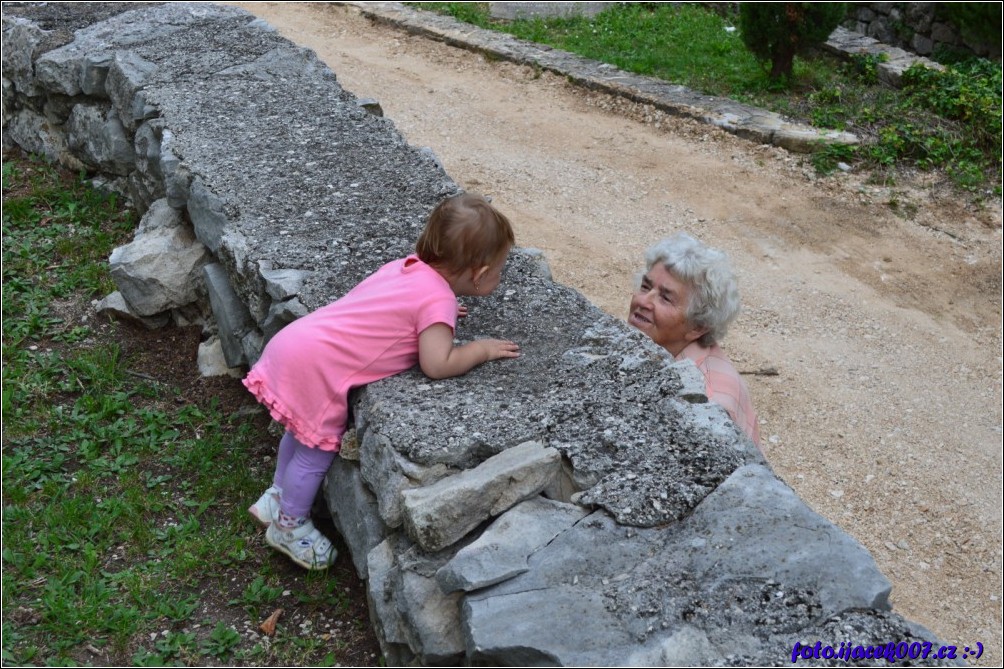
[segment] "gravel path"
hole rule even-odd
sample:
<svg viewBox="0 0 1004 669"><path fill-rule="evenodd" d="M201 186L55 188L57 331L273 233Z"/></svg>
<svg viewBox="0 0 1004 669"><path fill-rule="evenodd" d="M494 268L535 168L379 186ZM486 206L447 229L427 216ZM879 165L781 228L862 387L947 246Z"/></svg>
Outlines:
<svg viewBox="0 0 1004 669"><path fill-rule="evenodd" d="M730 253L741 279L745 310L724 345L748 379L761 419L767 457L779 475L814 508L866 545L892 583L895 609L959 648L981 642L987 649L978 663L991 666L1002 662L1001 289L1001 206L998 200L983 208L968 207L942 187L900 179L896 185L872 183L866 173L817 179L801 157L741 140L712 128L573 87L563 79L373 25L350 8L324 4L235 3L268 20L293 42L312 48L334 70L343 86L360 97L374 97L412 145L432 147L452 177L469 190L487 193L514 221L519 245L543 248L558 281L576 288L609 313L624 318L634 275L650 242L683 229Z"/></svg>

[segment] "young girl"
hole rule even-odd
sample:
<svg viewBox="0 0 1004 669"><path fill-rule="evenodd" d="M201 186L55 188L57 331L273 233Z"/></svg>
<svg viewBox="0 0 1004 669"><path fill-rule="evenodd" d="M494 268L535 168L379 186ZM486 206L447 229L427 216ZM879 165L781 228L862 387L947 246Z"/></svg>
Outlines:
<svg viewBox="0 0 1004 669"><path fill-rule="evenodd" d="M480 339L455 348L453 338L457 315L466 315L466 310L458 305L457 296L489 295L498 285L508 252L515 242L509 220L478 195L464 194L445 199L434 209L417 243L416 254L386 264L337 301L289 324L271 339L243 383L287 430L280 442L273 484L248 511L267 528L266 542L306 569L325 569L336 559L336 549L310 522L309 511L325 475L338 451L348 421L348 394L351 389L405 371L418 363L425 374L434 379L458 376L489 360L519 357L518 345L508 340Z"/></svg>

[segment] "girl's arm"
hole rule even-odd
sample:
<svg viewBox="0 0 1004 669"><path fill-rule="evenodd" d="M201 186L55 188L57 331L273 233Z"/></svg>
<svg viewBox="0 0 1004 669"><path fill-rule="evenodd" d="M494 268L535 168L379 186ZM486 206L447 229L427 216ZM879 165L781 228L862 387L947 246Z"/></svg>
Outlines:
<svg viewBox="0 0 1004 669"><path fill-rule="evenodd" d="M481 363L500 358L514 358L519 356L519 346L512 341L493 339L483 339L474 341L461 346L453 346L453 330L444 323L436 323L422 331L419 336L419 361L422 372L434 380L462 375Z"/></svg>

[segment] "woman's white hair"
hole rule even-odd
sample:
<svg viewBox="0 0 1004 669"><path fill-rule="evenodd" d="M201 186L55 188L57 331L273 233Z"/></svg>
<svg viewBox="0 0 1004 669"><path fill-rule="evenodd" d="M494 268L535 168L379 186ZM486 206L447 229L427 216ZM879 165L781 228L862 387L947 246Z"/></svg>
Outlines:
<svg viewBox="0 0 1004 669"><path fill-rule="evenodd" d="M703 346L708 347L723 339L731 322L738 316L740 309L740 299L736 278L726 254L720 250L709 247L685 233L680 232L653 245L646 252L646 270L650 270L657 263L661 263L665 269L690 287L690 298L687 307L687 317L692 326L708 330L698 341Z"/></svg>

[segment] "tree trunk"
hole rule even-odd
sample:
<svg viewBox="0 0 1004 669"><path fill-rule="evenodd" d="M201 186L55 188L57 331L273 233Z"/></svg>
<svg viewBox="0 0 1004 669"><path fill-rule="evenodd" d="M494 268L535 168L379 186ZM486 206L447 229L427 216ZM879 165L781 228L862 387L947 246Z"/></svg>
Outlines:
<svg viewBox="0 0 1004 669"><path fill-rule="evenodd" d="M775 52L772 59L772 65L769 77L773 80L777 80L790 77L793 69L793 63L795 52L795 48L783 48Z"/></svg>

